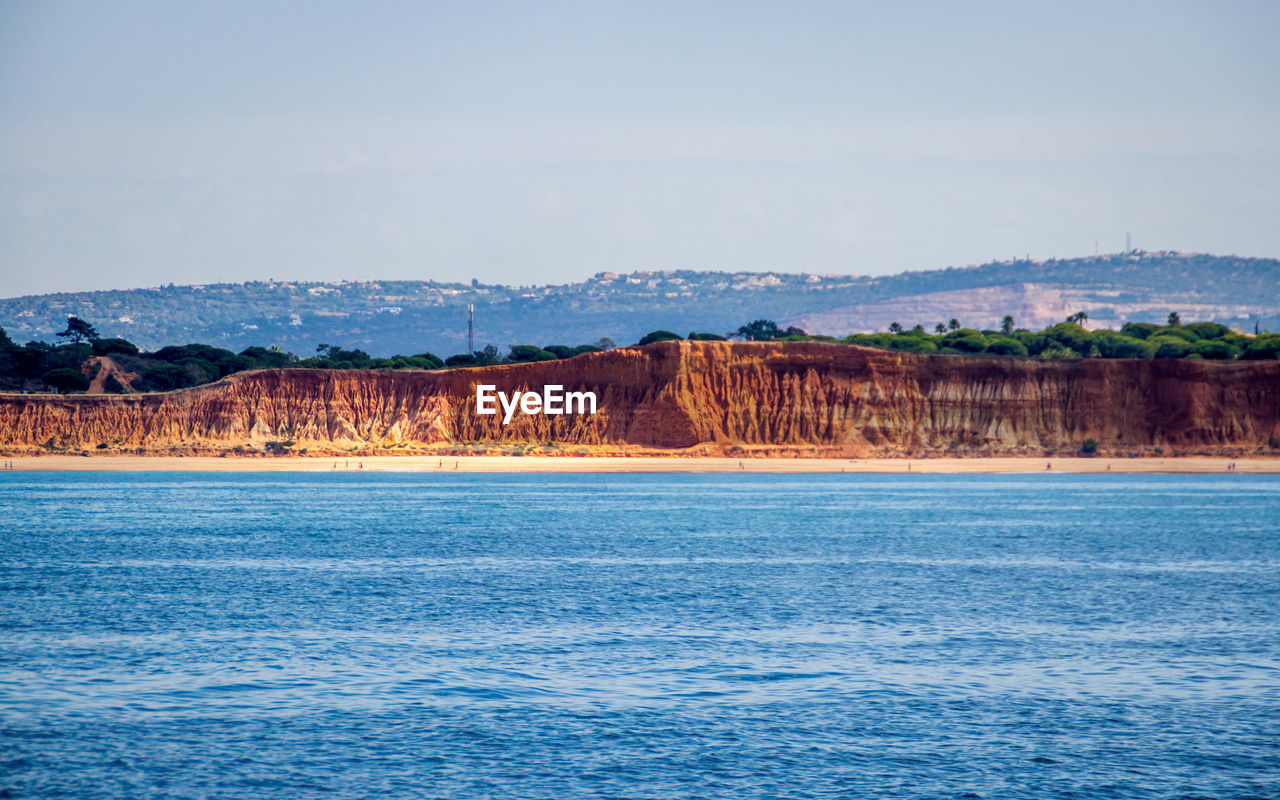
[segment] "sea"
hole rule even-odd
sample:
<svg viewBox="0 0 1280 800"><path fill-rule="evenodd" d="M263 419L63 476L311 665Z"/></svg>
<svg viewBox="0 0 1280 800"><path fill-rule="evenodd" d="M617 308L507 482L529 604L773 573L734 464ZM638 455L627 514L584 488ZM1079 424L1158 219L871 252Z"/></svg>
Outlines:
<svg viewBox="0 0 1280 800"><path fill-rule="evenodd" d="M265 474L0 473L0 797L61 798L1227 798L1280 798L1280 477L1251 475Z"/></svg>

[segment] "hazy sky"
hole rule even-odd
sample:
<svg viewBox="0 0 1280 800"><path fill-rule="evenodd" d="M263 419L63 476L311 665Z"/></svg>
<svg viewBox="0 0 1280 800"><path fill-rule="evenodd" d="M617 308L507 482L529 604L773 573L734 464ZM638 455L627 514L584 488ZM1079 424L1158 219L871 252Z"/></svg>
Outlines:
<svg viewBox="0 0 1280 800"><path fill-rule="evenodd" d="M0 1L0 297L54 291L261 279L400 278L535 283L576 281L597 271L676 268L876 274L1021 256L1071 256L1120 250L1127 230L1138 247L1280 257L1280 3L1253 3L539 3L77 3Z"/></svg>

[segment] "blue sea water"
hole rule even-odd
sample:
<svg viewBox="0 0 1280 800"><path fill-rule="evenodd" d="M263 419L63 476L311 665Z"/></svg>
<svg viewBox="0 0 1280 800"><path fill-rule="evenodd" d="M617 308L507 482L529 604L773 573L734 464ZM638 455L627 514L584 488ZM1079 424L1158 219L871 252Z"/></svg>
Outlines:
<svg viewBox="0 0 1280 800"><path fill-rule="evenodd" d="M379 798L1280 797L1280 478L1253 476L990 476L75 474L0 474L0 796L48 798Z"/></svg>

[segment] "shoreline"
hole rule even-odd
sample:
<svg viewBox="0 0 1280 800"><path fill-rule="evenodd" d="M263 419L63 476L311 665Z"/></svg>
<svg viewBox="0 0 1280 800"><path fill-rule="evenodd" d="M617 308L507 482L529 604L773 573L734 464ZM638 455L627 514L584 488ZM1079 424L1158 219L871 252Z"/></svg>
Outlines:
<svg viewBox="0 0 1280 800"><path fill-rule="evenodd" d="M1139 458L1077 457L1014 457L841 459L837 458L750 458L635 456L631 457L483 456L376 456L349 458L287 456L276 457L150 456L56 456L17 456L0 459L2 464L13 466L3 472L163 472L458 473L792 473L797 474L840 473L891 474L1145 474L1168 473L1193 474L1280 474L1280 458L1174 457Z"/></svg>

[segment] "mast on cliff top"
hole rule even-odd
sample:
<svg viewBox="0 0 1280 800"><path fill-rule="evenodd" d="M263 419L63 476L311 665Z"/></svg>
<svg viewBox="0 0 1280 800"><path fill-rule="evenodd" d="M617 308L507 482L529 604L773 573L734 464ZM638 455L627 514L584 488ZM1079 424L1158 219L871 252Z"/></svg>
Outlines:
<svg viewBox="0 0 1280 800"><path fill-rule="evenodd" d="M474 304L468 304L467 309L467 342L468 340L467 353L474 353L473 324L473 320Z"/></svg>

